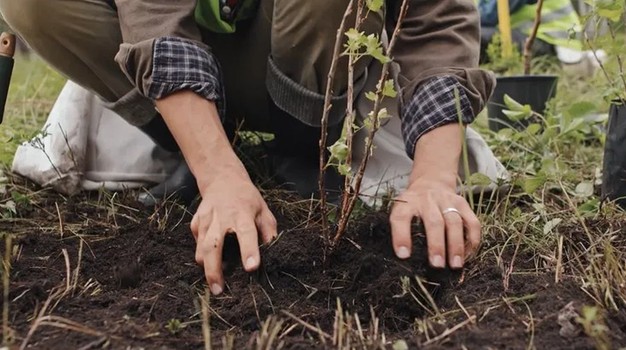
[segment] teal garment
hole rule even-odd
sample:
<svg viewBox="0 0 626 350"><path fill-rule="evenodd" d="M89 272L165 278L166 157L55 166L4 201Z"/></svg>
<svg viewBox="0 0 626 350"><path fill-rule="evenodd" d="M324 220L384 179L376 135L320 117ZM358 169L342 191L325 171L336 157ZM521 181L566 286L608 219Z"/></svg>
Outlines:
<svg viewBox="0 0 626 350"><path fill-rule="evenodd" d="M495 27L498 25L497 0L480 0L478 5L480 14L481 26L490 27ZM537 2L536 0L509 0L509 8L511 13L514 13L523 7L528 4L533 4Z"/></svg>
<svg viewBox="0 0 626 350"><path fill-rule="evenodd" d="M217 33L232 33L236 31L236 25L239 21L251 18L256 12L258 6L259 0L240 0L236 1L230 0L198 0L195 11L195 18L197 23L204 28ZM234 10L232 7L227 5L233 3L239 4L234 18L228 18L227 11L223 11L224 6L228 6L229 12Z"/></svg>

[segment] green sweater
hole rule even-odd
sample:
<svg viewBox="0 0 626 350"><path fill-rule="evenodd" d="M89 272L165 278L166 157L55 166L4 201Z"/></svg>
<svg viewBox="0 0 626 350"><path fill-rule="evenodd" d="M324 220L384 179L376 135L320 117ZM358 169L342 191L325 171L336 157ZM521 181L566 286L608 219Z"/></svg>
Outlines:
<svg viewBox="0 0 626 350"><path fill-rule="evenodd" d="M201 26L211 31L219 33L233 33L236 29L236 23L242 20L252 17L256 11L259 0L244 0L234 1L240 3L232 18L228 15L236 10L225 4L233 1L223 0L198 0L195 12L196 22Z"/></svg>

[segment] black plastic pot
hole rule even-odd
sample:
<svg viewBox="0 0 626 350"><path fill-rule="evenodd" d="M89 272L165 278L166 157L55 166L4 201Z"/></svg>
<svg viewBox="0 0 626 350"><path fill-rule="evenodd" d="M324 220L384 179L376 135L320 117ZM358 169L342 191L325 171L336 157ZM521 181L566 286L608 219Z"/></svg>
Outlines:
<svg viewBox="0 0 626 350"><path fill-rule="evenodd" d="M558 77L550 75L530 75L524 76L498 77L496 87L492 96L488 104L488 112L489 126L491 130L496 131L505 128L512 128L518 130L523 130L530 124L532 120L525 120L514 122L507 118L502 111L507 109L504 103L504 96L508 95L516 101L524 105L530 105L533 111L540 114L544 113L547 102L555 96L557 87Z"/></svg>
<svg viewBox="0 0 626 350"><path fill-rule="evenodd" d="M603 199L614 201L623 208L626 208L626 105L621 101L614 101L611 105L609 116L604 152L602 185L601 190Z"/></svg>

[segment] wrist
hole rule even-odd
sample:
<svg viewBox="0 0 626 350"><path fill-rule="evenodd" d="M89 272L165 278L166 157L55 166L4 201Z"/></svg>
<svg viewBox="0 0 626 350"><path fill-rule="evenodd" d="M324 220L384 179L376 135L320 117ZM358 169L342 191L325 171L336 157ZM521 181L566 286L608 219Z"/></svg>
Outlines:
<svg viewBox="0 0 626 350"><path fill-rule="evenodd" d="M408 188L419 186L429 185L442 186L448 188L452 190L456 190L458 175L456 172L447 172L444 171L440 172L413 172L410 179Z"/></svg>
<svg viewBox="0 0 626 350"><path fill-rule="evenodd" d="M457 184L459 160L462 148L462 138L463 134L457 124L449 124L434 129L424 135L416 142L413 167L409 181L410 185L422 183L440 184L455 190Z"/></svg>
<svg viewBox="0 0 626 350"><path fill-rule="evenodd" d="M246 169L233 151L232 150L221 153L218 155L211 157L210 162L206 161L202 164L196 167L192 171L197 180L198 187L201 193L208 188L212 186L217 182L224 181L251 181Z"/></svg>

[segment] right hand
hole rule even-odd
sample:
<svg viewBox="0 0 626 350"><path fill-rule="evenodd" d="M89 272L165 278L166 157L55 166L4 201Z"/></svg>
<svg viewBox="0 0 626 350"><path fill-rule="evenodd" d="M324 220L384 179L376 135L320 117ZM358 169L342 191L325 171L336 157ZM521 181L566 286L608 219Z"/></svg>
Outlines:
<svg viewBox="0 0 626 350"><path fill-rule="evenodd" d="M242 263L245 270L249 272L256 270L260 266L259 235L264 243L268 243L277 236L277 225L276 220L258 190L246 174L223 174L210 183L207 187L201 189L202 201L191 222L191 229L197 243L195 256L196 262L204 268L206 279L212 294L219 295L224 291L224 282L222 270L222 251L226 234L235 234L239 243Z"/></svg>

